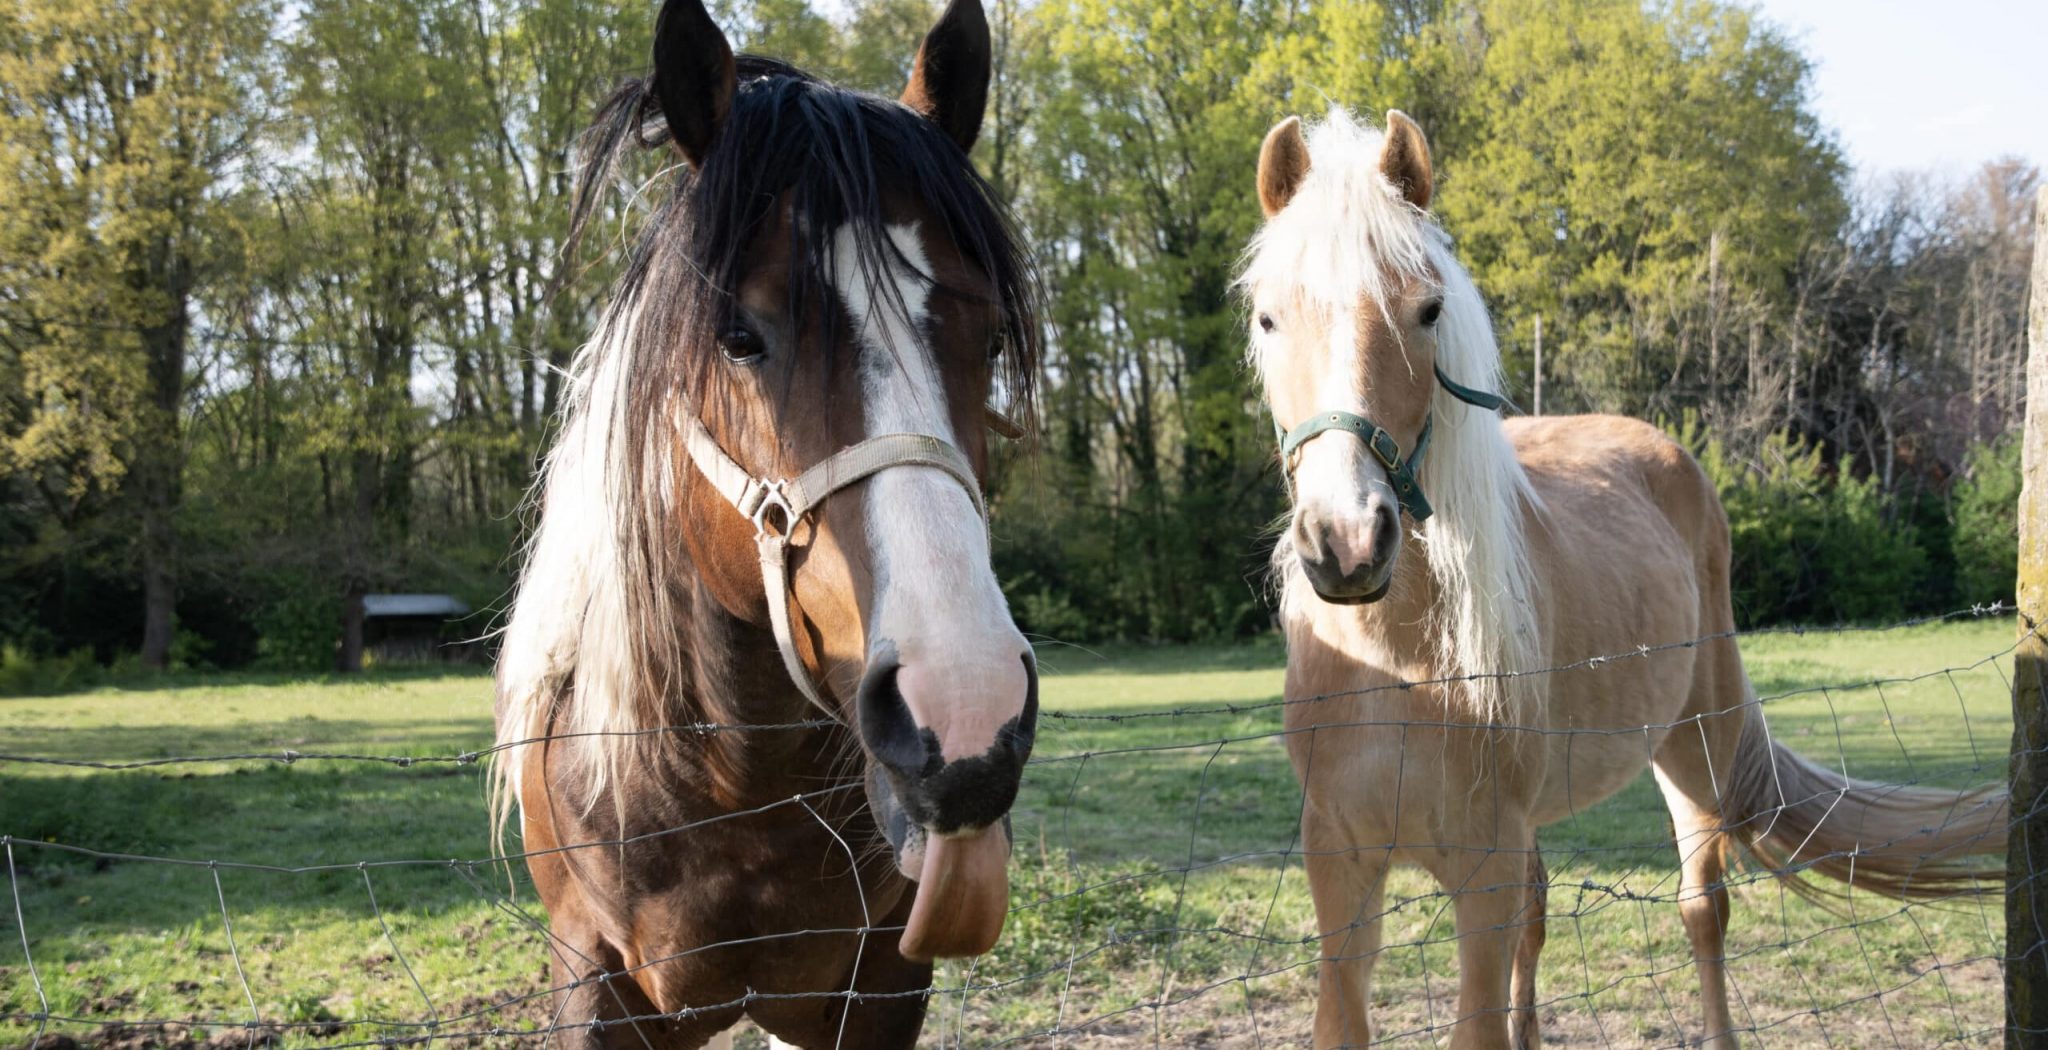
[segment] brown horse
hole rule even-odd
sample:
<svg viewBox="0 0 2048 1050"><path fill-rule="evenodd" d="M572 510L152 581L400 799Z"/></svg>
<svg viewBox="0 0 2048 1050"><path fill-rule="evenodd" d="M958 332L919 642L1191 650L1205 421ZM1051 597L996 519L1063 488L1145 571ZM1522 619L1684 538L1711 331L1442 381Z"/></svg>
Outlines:
<svg viewBox="0 0 2048 1050"><path fill-rule="evenodd" d="M1542 939L1544 880L1535 832L1612 794L1650 765L1669 808L1682 861L1678 905L1701 982L1707 1047L1734 1047L1723 946L1730 900L1724 881L1729 847L1740 841L1778 872L1811 869L1885 894L1934 896L1969 888L1979 872L1955 858L2001 848L2008 802L1995 787L1962 794L1865 783L1819 768L1772 740L1732 638L1729 528L1713 487L1689 455L1650 425L1608 416L1499 420L1500 359L1483 302L1427 211L1434 181L1427 145L1416 124L1394 111L1383 134L1337 112L1307 136L1294 118L1272 129L1260 156L1256 186L1268 221L1252 247L1243 281L1252 305L1251 352L1278 425L1295 505L1274 561L1283 581L1290 754L1305 791L1303 845L1322 944L1314 1038L1319 1047L1370 1043L1369 996L1387 868L1396 861L1422 865L1454 899L1460 975L1454 1050L1537 1045L1534 970ZM1712 639L1606 664L1589 658L1697 639ZM1585 661L1580 669L1524 674Z"/></svg>
<svg viewBox="0 0 2048 1050"><path fill-rule="evenodd" d="M539 518L504 642L498 677L499 813L518 807L528 868L549 914L559 1040L576 1046L699 1046L746 1017L776 1037L809 1047L909 1047L921 1029L933 957L981 954L994 944L1007 910L1008 813L1036 729L1036 669L993 577L979 483L991 395L1027 396L1039 346L1033 282L1005 215L967 157L981 122L991 69L989 32L977 0L953 0L924 42L900 102L843 91L777 62L733 54L699 0L667 0L657 22L652 76L615 94L590 135L573 231L585 225L621 152L667 141L682 161L592 339L573 365L569 406L537 490Z"/></svg>

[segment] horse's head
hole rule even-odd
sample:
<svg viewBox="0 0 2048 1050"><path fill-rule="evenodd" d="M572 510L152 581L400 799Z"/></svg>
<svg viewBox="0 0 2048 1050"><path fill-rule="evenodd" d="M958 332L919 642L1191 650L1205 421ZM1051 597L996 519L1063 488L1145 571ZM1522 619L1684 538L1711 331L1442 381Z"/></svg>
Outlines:
<svg viewBox="0 0 2048 1050"><path fill-rule="evenodd" d="M1402 511L1418 522L1431 514L1419 467L1433 435L1444 441L1438 391L1483 408L1496 400L1442 377L1465 363L1449 361L1452 325L1486 320L1476 295L1427 212L1433 183L1428 146L1418 126L1403 114L1391 110L1384 134L1356 125L1338 111L1311 138L1294 117L1271 129L1261 151L1256 184L1267 222L1253 246L1243 280L1251 305L1250 351L1282 438L1283 467L1291 477L1294 503L1285 545L1308 582L1325 601L1352 604L1379 600L1389 590L1403 543ZM1485 363L1490 382L1498 359Z"/></svg>
<svg viewBox="0 0 2048 1050"><path fill-rule="evenodd" d="M990 75L989 31L977 0L954 0L924 42L900 102L843 90L771 61L734 55L699 0L668 0L658 19L646 134L666 135L689 167L627 278L635 337L634 381L653 408L636 416L650 488L672 487L669 528L649 533L684 547L711 597L737 618L776 631L784 656L741 671L787 687L792 718L809 711L797 689L858 732L870 803L905 875L921 883L902 947L912 957L978 954L993 945L1007 910L1005 819L1033 741L1037 711L1034 655L1013 622L993 572L980 493L991 395L1027 393L1038 345L1031 277L1003 212L967 157L981 123Z"/></svg>

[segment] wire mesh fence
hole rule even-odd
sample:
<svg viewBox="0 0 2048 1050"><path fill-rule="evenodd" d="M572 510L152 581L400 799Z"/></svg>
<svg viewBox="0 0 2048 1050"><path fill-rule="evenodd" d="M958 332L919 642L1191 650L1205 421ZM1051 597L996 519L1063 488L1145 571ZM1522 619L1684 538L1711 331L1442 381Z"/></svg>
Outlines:
<svg viewBox="0 0 2048 1050"><path fill-rule="evenodd" d="M595 1020L567 1015L547 957L563 950L517 861L488 848L483 765L496 752L560 737L488 745L478 720L438 722L386 748L291 746L240 738L229 715L207 733L26 729L0 738L0 822L11 930L0 946L0 1047L543 1045L595 1031L658 1047L660 1023L793 999L860 1001L875 996L842 987L761 990ZM989 956L941 964L930 987L903 994L926 1001L925 1046L1307 1046L1320 966L1329 966L1334 934L1377 926L1377 940L1347 949L1374 961L1373 1045L1445 1045L1458 1015L1458 897L1499 885L1441 885L1422 871L1397 867L1344 929L1319 926L1303 867L1324 854L1302 840L1303 791L1288 752L1291 738L1369 726L1407 733L1415 723L1285 718L1336 696L1280 697L1275 648L1135 660L1121 678L1071 650L1050 650L1040 734L1013 817L1012 908L1002 940ZM1726 877L1734 909L1724 952L1736 1030L1746 1046L1986 1046L2003 1038L2004 911L1997 889L1903 902L1861 891L1818 901L1754 863ZM1668 640L1519 675L1581 672L1736 638L1775 736L1836 775L1959 789L2005 779L2010 718L2011 607L1992 605L1889 626L1767 630ZM1702 999L1680 910L1680 855L1655 784L1638 774L1618 794L1541 830L1548 912L1521 911L1508 926L1548 932L1532 1003L1548 1046L1685 1046L1701 1038ZM814 809L861 785L852 781L638 835L554 849L598 849ZM731 940L698 944L577 979L600 984L648 976L682 956L739 947ZM1494 732L1642 738L1699 729L1689 721L1614 731L1507 725ZM895 936L900 927L776 929L749 942ZM830 723L811 720L770 725L673 725L645 734L815 731ZM1884 850L1875 840L1850 850L1795 853L1798 871ZM376 742L377 732L331 723L308 737ZM167 740L220 743L220 747L164 754ZM41 725L16 698L17 726ZM316 718L347 724L350 711L319 710ZM852 849L818 863L843 869Z"/></svg>

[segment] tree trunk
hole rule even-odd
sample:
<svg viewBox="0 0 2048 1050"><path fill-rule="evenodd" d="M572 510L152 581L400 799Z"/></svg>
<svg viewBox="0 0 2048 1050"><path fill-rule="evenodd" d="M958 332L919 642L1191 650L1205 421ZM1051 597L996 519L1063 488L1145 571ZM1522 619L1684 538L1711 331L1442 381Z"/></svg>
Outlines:
<svg viewBox="0 0 2048 1050"><path fill-rule="evenodd" d="M341 642L337 655L337 671L346 674L359 672L362 668L364 647L364 586L358 578L349 582L342 604L341 619Z"/></svg>
<svg viewBox="0 0 2048 1050"><path fill-rule="evenodd" d="M2048 187L2042 187L2037 202L2027 378L2028 393L2023 452L2023 488L2018 509L2019 569L2017 601L2022 636L2015 657L2009 790L2012 816L2008 832L2005 983L2007 1006L2006 1047L2040 1046L2040 1033L2048 1030L2048 940L2041 931L2048 920L2048 884L2042 877L2048 861L2048 717L2048 642L2042 634L2048 622L2048 499L2048 395Z"/></svg>
<svg viewBox="0 0 2048 1050"><path fill-rule="evenodd" d="M168 670L176 626L177 564L176 512L182 489L182 437L180 432L187 325L182 304L168 323L143 331L150 387L150 405L140 433L138 453L133 467L140 504L140 550L144 597L144 627L140 657L144 667L157 671Z"/></svg>

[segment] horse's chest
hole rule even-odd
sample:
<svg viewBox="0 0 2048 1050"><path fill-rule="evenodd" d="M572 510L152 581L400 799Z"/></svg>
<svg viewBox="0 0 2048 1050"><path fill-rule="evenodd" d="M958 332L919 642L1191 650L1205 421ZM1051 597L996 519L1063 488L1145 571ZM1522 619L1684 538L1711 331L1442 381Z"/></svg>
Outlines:
<svg viewBox="0 0 2048 1050"><path fill-rule="evenodd" d="M792 987L836 977L845 964L842 957L858 948L860 928L881 925L909 885L889 868L885 851L874 849L860 835L847 835L852 852L815 820L735 830L713 825L679 833L660 848L628 852L618 876L636 891L621 896L631 911L622 924L637 957L661 961L669 980L695 986L708 978L762 990L787 983ZM851 857L865 854L870 859L856 870Z"/></svg>

